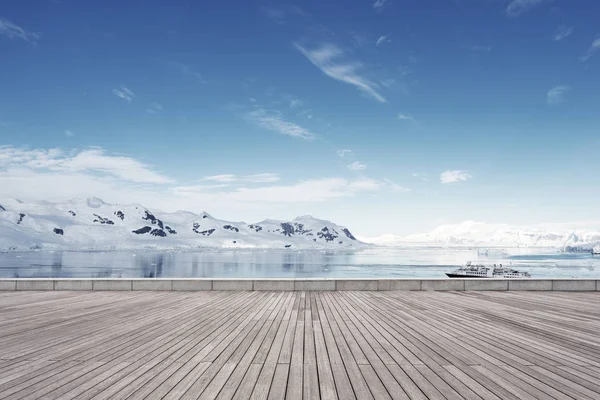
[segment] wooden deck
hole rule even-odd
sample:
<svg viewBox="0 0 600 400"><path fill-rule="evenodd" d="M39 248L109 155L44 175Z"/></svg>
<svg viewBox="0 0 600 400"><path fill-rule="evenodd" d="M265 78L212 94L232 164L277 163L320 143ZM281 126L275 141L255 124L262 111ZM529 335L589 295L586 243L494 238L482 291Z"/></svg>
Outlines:
<svg viewBox="0 0 600 400"><path fill-rule="evenodd" d="M517 292L212 292L0 292L0 398L7 399L293 399L600 399L600 293Z"/></svg>

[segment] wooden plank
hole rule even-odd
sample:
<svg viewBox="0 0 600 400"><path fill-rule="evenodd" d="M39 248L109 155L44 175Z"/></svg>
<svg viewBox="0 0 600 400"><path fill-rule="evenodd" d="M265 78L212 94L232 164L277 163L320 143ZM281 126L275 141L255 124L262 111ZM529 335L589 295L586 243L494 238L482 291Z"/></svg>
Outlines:
<svg viewBox="0 0 600 400"><path fill-rule="evenodd" d="M340 399L398 398L403 399L553 399L600 399L600 293L450 292L350 292L122 292L0 293L0 398L21 399L107 399L118 398L265 399L269 398Z"/></svg>

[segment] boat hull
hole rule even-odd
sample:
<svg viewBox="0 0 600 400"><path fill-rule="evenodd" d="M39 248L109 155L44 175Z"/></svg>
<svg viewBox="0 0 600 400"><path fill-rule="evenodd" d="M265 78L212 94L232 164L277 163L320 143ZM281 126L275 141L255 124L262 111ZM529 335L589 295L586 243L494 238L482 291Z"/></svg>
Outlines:
<svg viewBox="0 0 600 400"><path fill-rule="evenodd" d="M482 276L476 276L464 275L458 274L446 273L446 275L450 278L478 278L487 279L491 279L494 277Z"/></svg>

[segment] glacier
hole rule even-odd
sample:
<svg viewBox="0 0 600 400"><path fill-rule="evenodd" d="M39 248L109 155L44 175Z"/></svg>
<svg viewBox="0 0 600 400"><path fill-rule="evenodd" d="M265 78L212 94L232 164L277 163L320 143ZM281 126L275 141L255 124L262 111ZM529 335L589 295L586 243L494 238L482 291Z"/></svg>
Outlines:
<svg viewBox="0 0 600 400"><path fill-rule="evenodd" d="M140 204L108 204L97 197L55 203L49 202L25 202L14 199L0 200L0 251L57 250L122 250L127 249L188 250L202 248L255 249L301 249L354 250L371 246L356 239L346 227L310 216L302 216L290 221L266 220L256 223L234 222L217 219L205 212L198 214L186 211L167 213L149 209Z"/></svg>

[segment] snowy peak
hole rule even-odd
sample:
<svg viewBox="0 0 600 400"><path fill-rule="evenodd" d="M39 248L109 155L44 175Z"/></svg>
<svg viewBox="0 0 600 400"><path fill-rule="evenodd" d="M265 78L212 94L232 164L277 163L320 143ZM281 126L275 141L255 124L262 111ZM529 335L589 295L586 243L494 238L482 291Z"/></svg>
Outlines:
<svg viewBox="0 0 600 400"><path fill-rule="evenodd" d="M542 228L513 227L505 224L490 224L472 221L467 221L454 225L441 225L428 233L416 234L406 236L384 235L373 238L362 238L363 241L374 244L387 246L410 245L476 246L510 246L523 247L527 246L540 247L576 247L591 248L595 244L600 243L600 231L583 231L579 230L553 231Z"/></svg>
<svg viewBox="0 0 600 400"><path fill-rule="evenodd" d="M204 211L199 214L183 211L168 213L151 210L139 204L108 204L98 198L93 197L85 199L76 199L60 203L39 202L35 203L20 203L10 200L1 202L11 206L0 213L0 249L24 250L41 248L56 249L110 249L147 247L168 249L177 248L213 247L238 248L325 248L353 249L366 246L354 237L346 227L308 216L299 217L291 221L266 220L258 223L233 222L216 219Z"/></svg>

